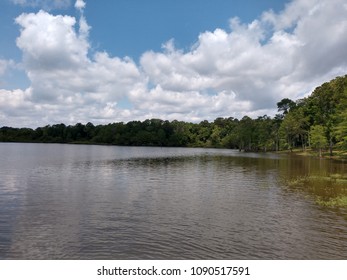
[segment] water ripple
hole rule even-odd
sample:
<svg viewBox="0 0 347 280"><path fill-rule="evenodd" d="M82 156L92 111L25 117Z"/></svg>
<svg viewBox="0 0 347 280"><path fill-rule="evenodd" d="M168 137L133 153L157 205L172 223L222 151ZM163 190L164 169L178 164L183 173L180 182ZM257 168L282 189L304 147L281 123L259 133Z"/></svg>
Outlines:
<svg viewBox="0 0 347 280"><path fill-rule="evenodd" d="M346 165L339 164L323 166L313 161L308 163L295 159L295 163L279 155L243 154L230 150L163 148L115 147L60 145L13 144L0 146L0 150L4 160L0 162L0 259L347 259L347 214L345 209L327 209L314 204L314 197L307 193L283 186L283 178L292 177L294 173L300 175L304 172L311 172L313 168L346 172Z"/></svg>

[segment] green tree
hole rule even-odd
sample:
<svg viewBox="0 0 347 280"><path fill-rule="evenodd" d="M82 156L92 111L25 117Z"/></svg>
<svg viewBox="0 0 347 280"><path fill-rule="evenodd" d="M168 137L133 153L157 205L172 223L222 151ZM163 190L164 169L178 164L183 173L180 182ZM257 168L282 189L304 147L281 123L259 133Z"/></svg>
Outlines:
<svg viewBox="0 0 347 280"><path fill-rule="evenodd" d="M308 125L307 116L306 118L302 106L291 111L286 115L281 123L280 129L280 133L282 136L282 138L286 144L287 148L288 148L292 151L293 148L301 144L303 150L305 151L308 132Z"/></svg>
<svg viewBox="0 0 347 280"><path fill-rule="evenodd" d="M335 137L336 135L337 145L342 149L347 149L347 111L344 111L339 114L338 119L339 121L337 126L335 127L334 131Z"/></svg>
<svg viewBox="0 0 347 280"><path fill-rule="evenodd" d="M322 149L326 147L328 143L328 141L325 135L325 130L323 126L321 125L315 125L311 127L309 135L310 135L310 140L311 146L319 151L319 156L322 157Z"/></svg>
<svg viewBox="0 0 347 280"><path fill-rule="evenodd" d="M323 84L315 89L311 95L307 98L305 106L305 110L306 110L312 125L322 125L325 129L326 136L328 140L329 146L330 155L332 155L334 144L336 144L335 133L335 127L339 125L339 120L338 116L341 111L341 104L346 104L347 100L347 75L343 77L338 77L329 82Z"/></svg>
<svg viewBox="0 0 347 280"><path fill-rule="evenodd" d="M264 152L268 151L269 150L273 150L275 146L275 140L272 136L273 128L273 122L272 120L269 116L265 115L261 117L258 117L255 121L255 134L254 138L255 150L260 150Z"/></svg>
<svg viewBox="0 0 347 280"><path fill-rule="evenodd" d="M300 127L294 114L291 113L286 116L282 122L280 128L280 134L282 139L284 140L285 146L287 148L291 151L295 146L295 142L299 135L299 131Z"/></svg>
<svg viewBox="0 0 347 280"><path fill-rule="evenodd" d="M278 111L279 112L283 112L283 115L286 115L291 110L295 108L296 107L296 103L290 99L286 98L284 98L279 102L277 103Z"/></svg>
<svg viewBox="0 0 347 280"><path fill-rule="evenodd" d="M254 134L255 130L254 129L254 120L247 116L246 116L242 118L238 124L236 131L238 138L239 146L239 150L252 151L252 147Z"/></svg>
<svg viewBox="0 0 347 280"><path fill-rule="evenodd" d="M283 119L283 115L279 114L276 114L276 115L272 121L272 126L271 133L270 137L274 140L275 148L276 151L279 151L280 147L280 129Z"/></svg>

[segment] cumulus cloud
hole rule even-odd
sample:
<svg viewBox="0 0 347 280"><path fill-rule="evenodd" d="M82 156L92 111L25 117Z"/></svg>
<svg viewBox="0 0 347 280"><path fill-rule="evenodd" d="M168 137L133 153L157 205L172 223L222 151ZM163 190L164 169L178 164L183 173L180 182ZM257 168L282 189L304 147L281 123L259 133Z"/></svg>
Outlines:
<svg viewBox="0 0 347 280"><path fill-rule="evenodd" d="M232 91L235 95L233 101L246 102L250 103L249 110L265 110L275 106L276 102L282 98L287 97L295 99L310 91L315 86L326 80L347 72L347 37L342 35L347 33L347 11L343 1L339 0L328 1L322 0L312 0L308 1L296 0L287 5L284 11L277 15L271 11L263 14L261 18L248 24L242 24L239 19L235 18L230 21L231 32L219 29L202 33L193 48L185 53L174 48L172 41L165 45L164 51L159 53L147 52L141 57L141 65L152 83L160 85L163 90L174 91L194 90L200 92L208 91L219 92ZM222 110L222 116L227 112Z"/></svg>
<svg viewBox="0 0 347 280"><path fill-rule="evenodd" d="M0 90L0 97L2 118L14 122L18 119L13 112L19 112L30 119L32 127L37 122L53 123L60 122L70 123L91 121L98 123L150 118L175 119L190 121L212 120L217 117L226 117L231 116L240 118L246 115L254 117L275 112L276 102L286 97L293 99L301 98L322 83L347 72L347 6L344 0L294 0L287 4L284 10L278 13L267 11L250 23L244 23L238 18L230 19L230 30L218 29L201 33L191 50L185 51L176 48L173 39L163 44L163 50L159 52L148 51L143 54L138 65L130 58L111 57L107 52L92 52L88 38L90 27L84 17L85 1L77 0L74 5L81 13L79 20L71 16L55 15L42 11L36 13L19 15L16 21L22 29L16 43L23 53L24 68L32 84L27 90L8 91ZM6 67L5 63L0 61L0 74ZM23 3L29 1L15 0ZM4 106L6 102L11 105Z"/></svg>
<svg viewBox="0 0 347 280"><path fill-rule="evenodd" d="M85 8L86 4L83 0L77 0L75 3L75 8L81 11Z"/></svg>
<svg viewBox="0 0 347 280"><path fill-rule="evenodd" d="M130 94L129 98L136 108L141 112L146 112L146 118L178 119L180 120L197 122L206 119L212 120L222 115L221 113L229 112L228 116L235 116L232 112L249 112L250 108L250 102L237 100L233 92L222 91L212 95L202 93L198 91L175 91L165 90L159 85L148 91L148 88L138 88L133 90Z"/></svg>
<svg viewBox="0 0 347 280"><path fill-rule="evenodd" d="M28 100L30 96L30 90L23 91L18 89L18 90L9 91L0 89L0 108L2 112L5 112L11 115L12 114L16 114L16 112L12 109L24 109L30 105L30 103Z"/></svg>
<svg viewBox="0 0 347 280"><path fill-rule="evenodd" d="M87 30L88 28L87 21L83 22L87 27L78 26L74 17L59 15L55 16L41 10L37 13L23 14L16 18L16 22L21 28L21 32L17 40L17 46L22 50L24 67L31 82L30 95L23 96L23 100L30 102L44 117L48 122L65 122L69 123L77 121L84 122L96 120L100 122L107 121L121 120L125 113L116 106L135 85L146 82L142 74L134 62L129 58L110 57L106 52L96 52L90 59L88 55L89 47Z"/></svg>
<svg viewBox="0 0 347 280"><path fill-rule="evenodd" d="M34 127L36 120L38 116L34 107L35 105L29 101L30 97L30 90L23 91L19 89L11 91L0 89L0 123L5 125L17 127L18 125L23 126L29 125Z"/></svg>
<svg viewBox="0 0 347 280"><path fill-rule="evenodd" d="M42 10L39 13L23 14L16 18L16 22L21 26L21 33L17 40L17 45L23 52L24 63L29 71L29 75L38 70L47 71L45 70L73 69L86 61L89 44L84 38L80 38L73 28L76 23L75 18L68 16L54 16Z"/></svg>

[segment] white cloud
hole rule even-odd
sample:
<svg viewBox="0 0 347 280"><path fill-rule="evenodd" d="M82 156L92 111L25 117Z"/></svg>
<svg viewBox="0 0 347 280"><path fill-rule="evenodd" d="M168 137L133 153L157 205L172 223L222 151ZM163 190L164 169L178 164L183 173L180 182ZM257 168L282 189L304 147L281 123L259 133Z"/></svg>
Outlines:
<svg viewBox="0 0 347 280"><path fill-rule="evenodd" d="M83 0L77 0L75 3L75 8L81 10L83 10L85 8L86 4Z"/></svg>
<svg viewBox="0 0 347 280"><path fill-rule="evenodd" d="M23 91L18 89L18 90L9 91L0 89L0 122L1 126L4 125L16 127L29 126L35 127L35 123L38 118L37 111L34 107L34 105L29 101L30 97L30 90Z"/></svg>
<svg viewBox="0 0 347 280"><path fill-rule="evenodd" d="M248 112L250 109L250 102L246 101L239 101L235 99L235 93L223 91L212 95L202 93L198 91L184 91L180 92L176 91L165 90L159 85L148 91L148 89L138 87L131 92L129 97L135 108L141 112L146 112L146 118L158 117L164 119L176 119L188 121L198 121L206 119L212 120L218 117L226 117L233 116L233 112L238 111Z"/></svg>
<svg viewBox="0 0 347 280"><path fill-rule="evenodd" d="M30 71L41 70L48 70L69 69L77 67L86 61L86 56L89 45L85 38L80 39L73 28L76 22L75 18L68 16L53 16L42 10L36 14L22 14L15 20L21 27L21 35L17 39L17 45L23 52L24 62Z"/></svg>
<svg viewBox="0 0 347 280"><path fill-rule="evenodd" d="M246 24L236 18L230 19L230 30L218 29L201 33L197 41L188 52L175 48L173 39L164 44L162 53L150 51L143 54L138 65L129 58L112 57L106 52L91 53L88 35L90 28L82 13L86 3L80 0L75 2L75 7L81 11L80 21L71 16L53 15L43 11L33 14L23 14L15 20L21 27L21 33L16 43L23 53L24 68L32 84L27 90L7 91L0 91L0 110L3 122L34 126L60 122L70 123L91 121L97 123L151 118L174 119L190 121L212 120L217 117L231 116L240 118L246 115L254 117L275 112L276 102L285 97L296 99L308 93L315 87L337 76L347 74L347 7L344 0L295 0L289 3L281 13L267 11L258 19ZM0 73L6 70L6 62L0 61Z"/></svg>
<svg viewBox="0 0 347 280"><path fill-rule="evenodd" d="M151 83L161 86L163 90L183 92L187 90L202 92L207 90L216 92L233 91L235 95L235 100L249 102L251 110L265 110L274 107L277 101L285 97L295 99L310 91L314 87L327 80L347 72L347 36L347 12L342 0L312 0L308 1L296 0L287 5L285 10L279 14L272 12L266 12L260 19L244 25L236 18L231 20L231 32L219 29L212 32L205 32L199 35L199 39L191 50L185 53L174 48L171 41L162 53L146 52L141 59L141 64Z"/></svg>
<svg viewBox="0 0 347 280"><path fill-rule="evenodd" d="M30 95L22 98L31 103L33 108L48 122L87 122L93 120L110 122L116 119L120 120L125 113L117 107L117 103L135 86L140 83L145 83L145 79L134 62L129 58L110 57L107 53L96 52L91 59L88 55L89 47L87 31L89 27L86 21L82 22L88 27L79 26L78 32L76 28L76 19L70 16L52 15L44 11L21 15L15 20L21 27L21 33L17 40L17 44L23 53L24 67L31 82Z"/></svg>
<svg viewBox="0 0 347 280"><path fill-rule="evenodd" d="M10 112L12 108L24 108L27 103L27 100L30 95L30 91L29 90L25 91L19 90L9 91L0 89L0 109L3 110Z"/></svg>

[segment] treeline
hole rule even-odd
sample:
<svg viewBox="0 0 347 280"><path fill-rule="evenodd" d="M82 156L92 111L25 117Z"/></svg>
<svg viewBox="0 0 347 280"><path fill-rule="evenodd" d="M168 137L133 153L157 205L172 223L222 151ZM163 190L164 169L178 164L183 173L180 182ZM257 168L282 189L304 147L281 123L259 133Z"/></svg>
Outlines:
<svg viewBox="0 0 347 280"><path fill-rule="evenodd" d="M278 113L275 117L263 116L253 119L247 116L241 119L231 118L217 118L213 122L205 121L198 123L193 123L174 120L170 122L158 119L153 119L142 121L133 121L126 123L121 122L104 125L95 125L91 123L70 125L61 124L49 125L35 129L3 127L0 130L0 141L9 142L75 143L110 144L114 145L139 146L205 147L231 148L249 151L267 151L290 150L300 147L304 150L310 146L318 151L329 150L331 154L334 149L347 150L347 75L335 79L316 88L309 97L295 101L288 99L284 99L277 103Z"/></svg>

